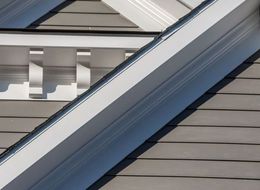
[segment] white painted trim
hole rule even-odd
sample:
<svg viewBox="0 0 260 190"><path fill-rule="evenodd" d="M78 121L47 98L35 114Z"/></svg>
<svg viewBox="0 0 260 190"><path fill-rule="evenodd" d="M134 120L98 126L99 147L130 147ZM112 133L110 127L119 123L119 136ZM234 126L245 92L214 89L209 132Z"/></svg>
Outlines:
<svg viewBox="0 0 260 190"><path fill-rule="evenodd" d="M138 49L145 45L149 42L153 40L153 37L131 36L132 37L118 36L94 36L88 35L90 36L74 35L62 35L40 34L14 34L0 33L0 46L18 46L41 47L64 47L87 48L109 48L132 49Z"/></svg>
<svg viewBox="0 0 260 190"><path fill-rule="evenodd" d="M41 50L35 51L36 50L31 50L28 52L29 56L29 97L34 98L41 98L43 94L43 57L44 53L42 48Z"/></svg>
<svg viewBox="0 0 260 190"><path fill-rule="evenodd" d="M83 93L85 91L90 88L91 82L91 69L89 67L90 65L88 61L87 63L81 62L83 56L88 56L91 54L88 52L77 51L76 69L76 73L77 89L77 95L79 95ZM89 65L86 65L87 64Z"/></svg>
<svg viewBox="0 0 260 190"><path fill-rule="evenodd" d="M0 188L9 189L28 189L34 185L33 189L85 189L158 130L166 123L175 116L233 69L255 51L260 48L259 17L258 12L248 17L259 5L259 0L239 0L233 1L219 0L175 33L164 39L146 54L98 89L90 95L71 107L68 111L50 123L47 128L18 149L0 164ZM56 166L60 167L53 170Z"/></svg>
<svg viewBox="0 0 260 190"><path fill-rule="evenodd" d="M82 148L54 171L49 176L42 180L39 184L35 185L33 189L44 189L48 183L50 189L63 189L68 190L74 187L81 189L87 187L101 177L106 172L119 162L168 122L220 80L234 69L257 50L260 48L260 38L259 13L257 12L238 25L233 30L229 31L212 45L205 49L197 58L193 53L193 58L186 67L181 72L176 70L176 75L172 75L166 82L151 93L117 120L109 126L110 129L104 131L97 137ZM191 48L196 52L197 45L193 43L192 47L185 47L184 51L179 55L175 54L168 62L168 64L178 63L184 61L181 57L187 56ZM142 84L140 88L146 87L148 83ZM163 75L156 73L157 78ZM206 45L205 39L201 39ZM132 94L137 95L136 90ZM116 111L116 108L109 108ZM214 35L214 30L210 32ZM89 176L89 171L93 172ZM94 125L99 123L96 121ZM124 99L121 103L123 105Z"/></svg>
<svg viewBox="0 0 260 190"><path fill-rule="evenodd" d="M66 0L10 0L10 2L2 8L0 10L0 28L24 28L26 27L49 11L65 1Z"/></svg>
<svg viewBox="0 0 260 190"><path fill-rule="evenodd" d="M177 21L178 19L174 18L173 16L163 9L151 1L149 0L126 0L122 1L114 0L101 0L105 3L130 20L141 28L146 31L161 31L163 30Z"/></svg>
<svg viewBox="0 0 260 190"><path fill-rule="evenodd" d="M203 2L205 0L176 0L183 4L190 9L193 9Z"/></svg>

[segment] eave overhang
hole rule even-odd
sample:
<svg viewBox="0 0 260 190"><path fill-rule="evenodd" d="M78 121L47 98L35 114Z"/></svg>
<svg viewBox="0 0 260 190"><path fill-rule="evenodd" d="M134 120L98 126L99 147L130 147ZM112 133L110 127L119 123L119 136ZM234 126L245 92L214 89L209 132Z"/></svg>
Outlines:
<svg viewBox="0 0 260 190"><path fill-rule="evenodd" d="M197 9L185 20L179 25L171 28L142 50L98 84L77 99L70 105L44 124L41 128L2 159L0 170L0 187L6 189L72 189L84 189L88 187L132 151L136 148L195 100L252 54L260 48L259 5L259 0L240 0L232 1L218 0L206 3Z"/></svg>

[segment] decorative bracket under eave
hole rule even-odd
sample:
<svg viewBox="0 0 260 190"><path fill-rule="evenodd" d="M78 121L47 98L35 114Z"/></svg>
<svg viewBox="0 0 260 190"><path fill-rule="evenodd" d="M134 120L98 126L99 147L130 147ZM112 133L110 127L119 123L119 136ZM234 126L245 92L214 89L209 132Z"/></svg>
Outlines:
<svg viewBox="0 0 260 190"><path fill-rule="evenodd" d="M76 71L76 75L77 89L77 95L79 95L83 93L85 91L90 88L91 82L91 71L89 67L89 62L88 58L89 56L89 52L86 51L82 51L78 50L77 53Z"/></svg>
<svg viewBox="0 0 260 190"><path fill-rule="evenodd" d="M43 61L42 63L43 57L43 53L44 55L43 49L38 49L40 48L35 49L33 48L29 50L29 97L32 98L42 98L43 92Z"/></svg>

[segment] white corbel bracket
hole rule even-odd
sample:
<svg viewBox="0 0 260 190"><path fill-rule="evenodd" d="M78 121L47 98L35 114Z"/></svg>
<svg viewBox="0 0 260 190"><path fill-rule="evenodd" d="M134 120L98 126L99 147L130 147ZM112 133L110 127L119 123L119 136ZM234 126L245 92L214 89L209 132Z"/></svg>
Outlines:
<svg viewBox="0 0 260 190"><path fill-rule="evenodd" d="M42 98L43 90L43 66L42 62L43 54L43 49L30 49L29 54L29 97L32 98Z"/></svg>
<svg viewBox="0 0 260 190"><path fill-rule="evenodd" d="M79 95L83 93L85 91L90 88L91 82L91 71L89 67L89 54L91 53L84 51L77 51L77 56L76 71L77 89L77 95Z"/></svg>

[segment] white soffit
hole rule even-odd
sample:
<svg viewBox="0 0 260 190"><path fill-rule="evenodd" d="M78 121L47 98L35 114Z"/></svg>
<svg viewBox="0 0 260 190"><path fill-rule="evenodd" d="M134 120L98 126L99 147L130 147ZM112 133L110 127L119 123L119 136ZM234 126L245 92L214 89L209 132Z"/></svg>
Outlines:
<svg viewBox="0 0 260 190"><path fill-rule="evenodd" d="M122 1L114 0L101 0L105 3L134 23L144 30L147 31L161 31L171 25L178 20L178 19L174 17L155 3L150 0L126 0Z"/></svg>

